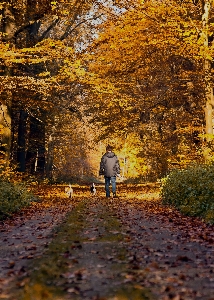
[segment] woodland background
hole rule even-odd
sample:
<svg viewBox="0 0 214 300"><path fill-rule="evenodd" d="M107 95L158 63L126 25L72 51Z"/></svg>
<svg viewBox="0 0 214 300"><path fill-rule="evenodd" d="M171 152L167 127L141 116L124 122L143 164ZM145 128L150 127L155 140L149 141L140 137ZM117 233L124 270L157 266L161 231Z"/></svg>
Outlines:
<svg viewBox="0 0 214 300"><path fill-rule="evenodd" d="M0 2L0 93L1 171L9 176L12 169L24 175L56 182L67 181L77 178L97 177L100 158L105 151L106 144L111 143L121 162L122 178L135 181L155 181L165 176L174 168L182 169L192 163L205 163L213 161L213 69L214 9L212 0L144 0L105 0L61 0L57 1L41 0L9 0Z"/></svg>

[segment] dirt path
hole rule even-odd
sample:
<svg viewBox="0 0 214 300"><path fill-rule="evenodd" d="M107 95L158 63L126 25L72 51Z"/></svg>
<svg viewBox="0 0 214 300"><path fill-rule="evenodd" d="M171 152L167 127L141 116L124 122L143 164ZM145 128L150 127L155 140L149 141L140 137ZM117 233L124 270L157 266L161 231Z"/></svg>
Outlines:
<svg viewBox="0 0 214 300"><path fill-rule="evenodd" d="M15 219L2 224L0 228L0 286L1 294L0 299L20 300L41 300L92 299L96 300L100 299L117 300L132 299L191 300L195 299L214 300L214 239L213 226L209 226L198 220L180 216L177 212L162 207L160 203L147 197L147 201L137 198L128 198L124 196L111 202L111 203L102 197L86 198L75 206L64 208L47 208L32 214L19 216ZM58 223L62 225L53 231ZM71 212L67 215L70 208Z"/></svg>
<svg viewBox="0 0 214 300"><path fill-rule="evenodd" d="M194 219L182 216L177 212L162 207L160 203L152 202L135 202L131 201L126 203L125 208L118 210L124 225L129 228L130 240L129 251L134 258L135 267L138 271L134 271L132 280L142 285L151 289L155 295L155 299L172 299L176 300L183 299L198 299L209 300L214 299L214 237L213 226L207 226L199 220ZM137 276L141 272L143 276Z"/></svg>
<svg viewBox="0 0 214 300"><path fill-rule="evenodd" d="M26 272L26 267L29 263L30 260L34 259L38 256L40 256L43 251L48 245L52 238L52 231L64 218L67 212L71 208L67 207L53 208L33 209L24 210L23 213L15 215L12 219L4 221L0 225L0 299L8 299L9 297L11 288L16 280Z"/></svg>

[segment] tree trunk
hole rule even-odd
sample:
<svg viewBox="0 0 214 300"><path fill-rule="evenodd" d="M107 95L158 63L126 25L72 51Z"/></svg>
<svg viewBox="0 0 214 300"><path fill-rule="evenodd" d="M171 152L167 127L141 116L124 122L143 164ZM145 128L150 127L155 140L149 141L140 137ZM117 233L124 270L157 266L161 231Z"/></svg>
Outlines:
<svg viewBox="0 0 214 300"><path fill-rule="evenodd" d="M26 149L26 130L27 114L24 110L20 111L19 119L18 134L18 144L17 155L18 171L23 172L25 172L25 167Z"/></svg>
<svg viewBox="0 0 214 300"><path fill-rule="evenodd" d="M30 129L28 145L26 155L26 171L30 174L36 174L40 176L41 177L43 177L44 172L45 160L45 127L43 123L39 120L33 117L30 117Z"/></svg>
<svg viewBox="0 0 214 300"><path fill-rule="evenodd" d="M53 134L54 136L55 127L53 127L53 131L50 135L48 139L47 145L47 149L46 164L46 177L50 180L52 180L53 176L53 169L54 153L54 141Z"/></svg>
<svg viewBox="0 0 214 300"><path fill-rule="evenodd" d="M12 96L11 92L6 90L6 87L5 90L2 94L1 92L0 105L0 125L2 125L3 129L1 133L0 140L0 147L3 154L3 157L6 162L7 167L8 166L10 162L11 148L11 112ZM14 19L14 17L9 9L7 5L5 5L4 9L2 9L1 29L3 34L2 36L6 39L11 36L14 32L15 28ZM11 70L9 67L3 66L2 69L2 73L6 76L10 76Z"/></svg>
<svg viewBox="0 0 214 300"><path fill-rule="evenodd" d="M211 76L211 63L205 56L204 60L204 64L205 84L205 91L206 103L205 110L206 130L206 134L211 135L209 134L213 134L212 113L213 108L212 97ZM205 49L209 47L209 39L208 41L209 33L209 16L211 5L209 0L205 0L207 1L204 1L204 5L202 19L202 23L203 27L202 36L204 43ZM210 140L209 137L208 140Z"/></svg>
<svg viewBox="0 0 214 300"><path fill-rule="evenodd" d="M2 100L0 100L0 124L2 127L2 129L0 137L0 150L4 160L5 160L5 165L8 166L9 166L10 157L11 145L11 123L10 104L11 101L7 101L11 99L11 95L9 94L3 94L2 96L1 94ZM7 99L6 100L6 101L3 100Z"/></svg>
<svg viewBox="0 0 214 300"><path fill-rule="evenodd" d="M213 92L212 83L211 66L211 62L205 55L204 60L204 69L205 95L206 103L204 109L205 113L205 117L206 127L205 126L206 134L206 148L204 152L204 156L206 161L210 161L210 153L212 145L213 137ZM201 38L202 36L203 43L205 50L209 48L209 18L211 7L211 0L204 0L206 1L202 1L203 6L202 25L202 31Z"/></svg>

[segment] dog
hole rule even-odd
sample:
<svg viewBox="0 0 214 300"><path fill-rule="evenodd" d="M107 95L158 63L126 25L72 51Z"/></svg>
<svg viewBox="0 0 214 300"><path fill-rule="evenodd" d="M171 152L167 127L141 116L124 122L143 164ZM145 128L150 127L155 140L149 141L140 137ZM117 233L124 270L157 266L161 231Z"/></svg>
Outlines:
<svg viewBox="0 0 214 300"><path fill-rule="evenodd" d="M92 183L91 187L90 185L90 190L92 196L93 194L93 197L96 193L96 188L94 183Z"/></svg>
<svg viewBox="0 0 214 300"><path fill-rule="evenodd" d="M73 187L72 189L71 184L68 185L70 186L66 186L65 189L65 194L66 194L68 198L72 198L73 196Z"/></svg>

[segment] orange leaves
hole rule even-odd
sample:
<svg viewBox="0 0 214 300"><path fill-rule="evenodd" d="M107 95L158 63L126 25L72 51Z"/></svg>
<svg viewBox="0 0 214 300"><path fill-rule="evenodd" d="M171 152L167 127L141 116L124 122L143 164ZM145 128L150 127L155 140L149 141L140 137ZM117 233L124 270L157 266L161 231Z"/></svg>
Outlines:
<svg viewBox="0 0 214 300"><path fill-rule="evenodd" d="M1 276L0 280L1 288L1 295L8 299L8 294L17 299L17 288L21 299L30 299L33 293L35 299L53 299L59 292L62 299L80 297L86 299L96 298L98 294L100 299L112 298L123 299L154 299L175 300L200 298L209 299L213 293L213 226L208 226L199 220L184 217L176 211L162 206L160 201L148 201L147 195L159 189L154 183L149 185L129 185L119 186L122 197L118 198L111 202L107 201L101 197L94 199L84 198L85 187L80 188L80 202L68 213L68 206L63 213L61 209L61 202L55 202L56 206L27 210L0 225L1 237ZM40 186L37 192L44 193L44 202L46 193L60 193L60 186ZM14 287L11 291L11 282L18 284ZM141 194L145 195L145 199L140 198Z"/></svg>
<svg viewBox="0 0 214 300"><path fill-rule="evenodd" d="M176 128L182 128L182 136L187 135L183 132L193 123L192 114L201 114L200 111L196 112L192 96L193 89L196 91L194 100L200 108L203 96L198 94L203 90L201 75L201 64L204 57L211 60L212 54L212 47L204 49L200 44L199 39L202 28L200 17L200 7L194 5L192 1L181 1L166 0L164 1L134 1L132 8L126 6L129 1L117 1L116 3L126 8L114 21L110 20L100 26L101 32L90 48L89 70L102 79L108 80L115 88L116 95L107 94L99 99L98 109L96 112L105 127L111 125L120 134L124 128L135 132L139 132L142 139L146 140L142 147L142 155L148 154L148 160L157 165L161 162L163 170L167 167L166 159L169 154L173 156L176 142L177 152L182 151L182 143L187 143L188 137L181 138L173 128L172 123ZM190 92L187 85L188 82L193 82L194 87ZM102 104L111 109L104 112ZM179 155L186 155L186 153L175 153ZM187 148L191 149L190 140ZM156 155L157 161L154 163ZM189 110L186 105L190 106Z"/></svg>
<svg viewBox="0 0 214 300"><path fill-rule="evenodd" d="M51 93L54 86L58 87L60 82L62 82L66 77L71 83L79 78L85 77L85 70L81 65L80 61L75 59L74 48L66 46L64 42L51 39L45 39L45 40L35 45L35 47L19 49L15 47L11 48L6 44L2 44L0 55L0 57L4 62L6 66L15 67L21 64L24 65L44 65L43 71L35 76L25 76L7 77L3 76L1 79L1 85L12 90L17 90L22 86L24 89L34 91L32 90L38 91L46 97ZM60 70L56 72L54 77L53 75L52 69L46 67L53 63L55 59L55 68ZM63 62L63 66L59 67L59 66Z"/></svg>
<svg viewBox="0 0 214 300"><path fill-rule="evenodd" d="M154 62L155 58L151 54L152 52L161 51L163 55L168 51L173 54L184 49L182 38L188 39L185 43L185 47L188 47L186 54L187 55L192 46L195 50L195 44L197 34L194 22L188 19L186 10L172 1L160 2L156 3L155 1L148 5L144 4L139 5L138 9L129 10L122 14L114 24L110 21L103 25L104 30L100 35L95 43L95 51L99 51L99 55L96 59L97 65L97 71L103 76L104 72L112 74L114 76L113 71L120 73L121 72L128 72L131 64L139 65L138 61L144 62L146 63L140 65L142 69L148 65L147 59Z"/></svg>

